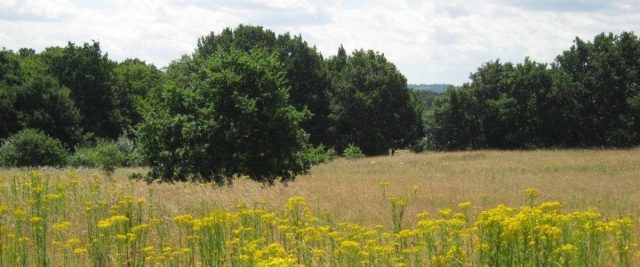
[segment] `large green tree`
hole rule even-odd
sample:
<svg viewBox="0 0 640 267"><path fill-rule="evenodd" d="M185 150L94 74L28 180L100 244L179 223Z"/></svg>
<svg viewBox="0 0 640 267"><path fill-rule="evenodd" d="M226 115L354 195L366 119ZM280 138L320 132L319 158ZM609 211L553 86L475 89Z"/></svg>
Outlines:
<svg viewBox="0 0 640 267"><path fill-rule="evenodd" d="M577 120L577 126L575 134L577 138L576 145L585 146L625 146L637 144L639 140L638 131L638 110L637 101L640 91L640 40L632 33L625 32L619 35L609 34L601 34L595 37L593 41L586 42L578 38L570 48L557 57L557 68L569 76L571 83L571 95L574 99L572 114Z"/></svg>
<svg viewBox="0 0 640 267"><path fill-rule="evenodd" d="M203 180L221 184L239 175L245 175L256 181L271 183L278 179L288 181L309 168L303 157L307 136L300 125L307 115L290 104L288 86L285 79L286 73L277 56L259 49L246 52L234 49L226 50L219 49L205 56L196 55L191 59L185 58L169 67L168 81L163 90L144 117L145 121L138 126L137 134L144 154L151 166L150 178L172 181ZM187 77L181 74L185 70L194 71Z"/></svg>
<svg viewBox="0 0 640 267"><path fill-rule="evenodd" d="M393 64L387 61L383 54L372 51L357 50L347 57L346 58L343 47L336 57L330 59L328 63L332 70L333 86L330 108L330 116L333 121L331 130L333 139L333 145L341 152L348 144L353 143L360 147L366 155L381 155L405 147L422 137L423 133L421 114L421 106L418 100L407 87L406 79L396 68Z"/></svg>
<svg viewBox="0 0 640 267"><path fill-rule="evenodd" d="M467 89L468 85L465 85L460 88L451 87L444 92L442 96L435 100L433 107L427 112L426 119L426 139L429 149L442 150L450 150L477 147L478 138L478 134L480 123L473 121L473 117L469 116L470 110L475 110L477 106L476 99L471 95L471 91Z"/></svg>
<svg viewBox="0 0 640 267"><path fill-rule="evenodd" d="M64 48L56 47L48 48L41 54L49 67L49 71L56 77L61 85L67 87L71 90L71 97L82 115L81 125L85 132L91 133L97 137L110 138L115 138L121 133L120 116L115 108L114 94L112 90L114 62L108 59L107 55L102 53L98 42L86 43L80 46L70 43Z"/></svg>
<svg viewBox="0 0 640 267"><path fill-rule="evenodd" d="M16 96L15 95L15 89L21 82L20 62L18 56L11 51L3 50L0 53L0 139L6 138L11 133L17 130L19 124L15 116L14 104Z"/></svg>
<svg viewBox="0 0 640 267"><path fill-rule="evenodd" d="M234 29L227 28L218 34L212 33L199 39L196 54L206 56L213 54L220 49L227 51L235 49L247 52L256 49L260 49L275 53L284 67L285 73L285 82L290 88L290 100L294 107L301 111L307 108L311 113L311 118L302 124L306 132L310 134L310 142L315 145L329 143L327 131L330 123L328 119L329 109L329 98L328 93L331 85L326 66L322 55L299 36L292 36L287 33L277 35L273 32L258 26L240 25Z"/></svg>
<svg viewBox="0 0 640 267"><path fill-rule="evenodd" d="M147 99L152 96L158 94L161 89L163 81L163 73L154 66L138 59L128 59L119 63L114 69L113 93L115 109L121 120L118 124L123 128L129 128L133 127L142 121L141 110L145 107Z"/></svg>
<svg viewBox="0 0 640 267"><path fill-rule="evenodd" d="M39 129L52 136L63 141L67 146L73 146L79 142L81 132L79 127L80 115L71 98L69 88L62 87L55 78L47 72L47 67L37 54L29 53L14 54L10 51L0 51L0 79L0 139L4 138L25 128L32 128Z"/></svg>
<svg viewBox="0 0 640 267"><path fill-rule="evenodd" d="M545 64L537 63L526 58L523 63L515 64L492 61L483 65L470 77L471 81L458 88L450 88L434 105L428 116L427 136L434 149L473 149L492 148L509 149L533 147L566 146L568 130L562 126L569 122L564 114L567 104L564 98L567 85L562 83L564 75Z"/></svg>
<svg viewBox="0 0 640 267"><path fill-rule="evenodd" d="M579 38L550 65L537 63L527 59L522 63L515 64L493 61L483 65L470 77L471 81L460 88L446 93L428 115L428 138L433 147L439 149L499 148L506 149L541 147L622 147L640 144L639 125L640 117L640 40L632 33L625 32L619 35L601 33L591 41L584 41Z"/></svg>

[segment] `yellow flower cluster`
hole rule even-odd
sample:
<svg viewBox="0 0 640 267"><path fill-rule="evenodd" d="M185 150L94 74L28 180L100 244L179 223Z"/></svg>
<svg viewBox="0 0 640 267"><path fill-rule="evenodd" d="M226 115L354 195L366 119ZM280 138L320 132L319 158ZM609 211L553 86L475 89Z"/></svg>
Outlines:
<svg viewBox="0 0 640 267"><path fill-rule="evenodd" d="M321 219L308 207L303 197L292 197L280 211L265 210L262 203L251 208L240 206L233 210L215 210L203 215L181 214L170 217L157 216L151 203L116 190L110 191L96 178L83 184L78 182L75 174L51 183L40 174L31 173L22 182L15 177L10 186L0 188L4 196L0 200L0 266L62 265L67 266L277 266L585 266L631 266L635 263L631 256L637 249L633 234L634 224L630 218L607 220L594 211L564 213L559 202L534 203L541 193L536 188L525 191L526 206L516 208L503 205L477 212L472 203L464 202L453 208L442 208L432 218L426 211L417 215L417 224L406 227L403 223L405 210L410 204L408 195L389 196L390 227L379 225L372 227ZM381 181L380 186L386 198L388 183ZM82 213L83 219L68 215Z"/></svg>
<svg viewBox="0 0 640 267"><path fill-rule="evenodd" d="M98 221L97 226L100 229L107 229L113 226L113 225L117 225L121 223L126 222L129 220L126 216L120 215L116 215L109 217L109 218Z"/></svg>

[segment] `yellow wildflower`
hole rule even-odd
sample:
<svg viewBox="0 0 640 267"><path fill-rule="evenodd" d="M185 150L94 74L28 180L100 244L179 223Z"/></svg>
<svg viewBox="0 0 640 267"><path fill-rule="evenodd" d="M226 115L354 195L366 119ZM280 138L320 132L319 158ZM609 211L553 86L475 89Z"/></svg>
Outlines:
<svg viewBox="0 0 640 267"><path fill-rule="evenodd" d="M73 253L76 255L84 255L88 254L88 250L85 248L78 248L74 249Z"/></svg>
<svg viewBox="0 0 640 267"><path fill-rule="evenodd" d="M59 222L52 225L52 228L57 231L66 231L70 229L71 227L71 223L68 221L61 221L63 222Z"/></svg>

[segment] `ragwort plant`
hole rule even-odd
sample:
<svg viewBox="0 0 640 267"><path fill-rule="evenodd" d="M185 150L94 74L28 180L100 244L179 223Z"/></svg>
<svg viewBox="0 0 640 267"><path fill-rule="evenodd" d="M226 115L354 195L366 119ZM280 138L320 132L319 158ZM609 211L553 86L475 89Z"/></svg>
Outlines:
<svg viewBox="0 0 640 267"><path fill-rule="evenodd" d="M626 217L609 220L594 211L564 212L559 202L538 202L539 191L531 189L525 192L526 206L516 208L502 205L483 211L475 211L472 203L464 202L453 208L444 208L432 216L425 212L419 214L415 226L403 225L404 210L410 205L407 195L389 197L390 215L389 228L383 224L370 227L324 219L329 217L315 215L302 197L292 197L280 211L267 210L264 203L256 203L251 207L241 205L231 210L214 210L201 216L187 213L171 217L159 216L153 203L132 197L133 193L109 186L111 182L98 174L92 177L79 177L73 173L58 177L48 177L36 172L24 174L17 173L0 185L0 266L300 266L612 266L632 266L636 263L632 256L638 250L633 233L634 221Z"/></svg>

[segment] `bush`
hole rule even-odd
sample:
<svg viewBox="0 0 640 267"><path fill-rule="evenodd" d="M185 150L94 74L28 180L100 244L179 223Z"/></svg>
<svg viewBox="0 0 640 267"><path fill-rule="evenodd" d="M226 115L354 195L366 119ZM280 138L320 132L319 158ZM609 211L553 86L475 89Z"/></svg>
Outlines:
<svg viewBox="0 0 640 267"><path fill-rule="evenodd" d="M305 152L308 162L312 165L314 165L327 162L332 160L336 158L337 157L337 153L336 152L333 148L330 148L326 149L322 144L316 147L309 146L306 152Z"/></svg>
<svg viewBox="0 0 640 267"><path fill-rule="evenodd" d="M94 147L88 147L77 149L75 153L71 157L68 164L75 167L99 168L108 175L110 175L114 172L116 168L124 166L126 158L124 153L120 149L117 143L113 142L100 142Z"/></svg>
<svg viewBox="0 0 640 267"><path fill-rule="evenodd" d="M343 155L346 158L352 159L356 159L365 157L365 156L362 151L359 147L353 144L348 144L347 148L344 150Z"/></svg>
<svg viewBox="0 0 640 267"><path fill-rule="evenodd" d="M116 168L124 166L125 160L125 156L119 148L116 143L104 143L98 145L95 150L96 154L96 158L98 162L98 167L108 175L110 176L114 172Z"/></svg>
<svg viewBox="0 0 640 267"><path fill-rule="evenodd" d="M68 154L60 140L54 138L47 135L39 130L33 129L25 129L11 136L4 142L0 148L0 164L4 166L15 167L57 166L61 166L65 165Z"/></svg>
<svg viewBox="0 0 640 267"><path fill-rule="evenodd" d="M80 167L95 168L98 166L96 157L95 152L93 147L83 147L77 149L69 158L68 165L74 167Z"/></svg>
<svg viewBox="0 0 640 267"><path fill-rule="evenodd" d="M133 140L131 139L125 134L120 136L117 140L116 143L119 149L124 155L124 166L130 167L135 166L140 166L144 165L144 159L138 148Z"/></svg>

